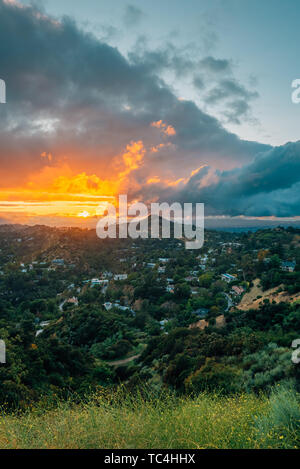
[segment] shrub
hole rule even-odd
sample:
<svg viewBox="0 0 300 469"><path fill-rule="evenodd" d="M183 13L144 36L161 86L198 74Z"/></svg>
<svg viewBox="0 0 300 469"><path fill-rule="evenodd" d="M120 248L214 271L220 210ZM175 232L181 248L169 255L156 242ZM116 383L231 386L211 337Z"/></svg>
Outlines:
<svg viewBox="0 0 300 469"><path fill-rule="evenodd" d="M256 425L258 438L266 443L266 447L274 445L277 441L277 445L284 448L288 448L292 446L297 447L300 443L300 407L299 396L290 387L286 386L278 386L276 390L271 393L270 400L270 409L268 413L258 418Z"/></svg>

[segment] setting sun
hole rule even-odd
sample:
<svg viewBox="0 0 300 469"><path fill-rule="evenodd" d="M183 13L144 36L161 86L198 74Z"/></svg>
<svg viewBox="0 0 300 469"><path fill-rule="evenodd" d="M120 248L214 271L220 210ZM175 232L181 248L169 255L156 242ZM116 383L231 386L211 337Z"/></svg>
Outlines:
<svg viewBox="0 0 300 469"><path fill-rule="evenodd" d="M86 218L91 216L89 212L87 211L83 211L79 213L78 212L78 217L81 217Z"/></svg>

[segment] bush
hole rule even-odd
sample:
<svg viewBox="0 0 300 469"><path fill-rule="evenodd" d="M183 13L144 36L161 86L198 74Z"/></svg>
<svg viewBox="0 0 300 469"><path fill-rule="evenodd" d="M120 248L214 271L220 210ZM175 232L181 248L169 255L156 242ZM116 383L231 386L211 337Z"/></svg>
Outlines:
<svg viewBox="0 0 300 469"><path fill-rule="evenodd" d="M265 442L266 446L271 446L277 442L282 448L298 447L300 443L300 407L299 396L290 388L286 386L278 386L276 390L271 393L270 400L270 408L269 412L258 419L256 424L258 437L260 440Z"/></svg>
<svg viewBox="0 0 300 469"><path fill-rule="evenodd" d="M241 374L240 370L224 363L217 363L214 359L208 358L203 366L198 370L187 378L185 382L186 390L189 392L197 393L207 391L217 391L221 393L228 394L237 392L240 390L241 382L240 383Z"/></svg>

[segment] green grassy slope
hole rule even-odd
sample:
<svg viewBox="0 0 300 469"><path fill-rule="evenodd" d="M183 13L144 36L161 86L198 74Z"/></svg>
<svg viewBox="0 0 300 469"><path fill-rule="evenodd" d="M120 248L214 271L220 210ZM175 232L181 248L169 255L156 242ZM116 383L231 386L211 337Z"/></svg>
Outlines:
<svg viewBox="0 0 300 469"><path fill-rule="evenodd" d="M53 408L46 409L43 405L30 409L22 415L0 413L0 448L141 448L147 449L164 448L190 449L203 448L300 448L300 416L299 397L294 392L279 388L269 398L265 396L243 395L234 397L224 397L204 393L194 398L176 398L170 395L146 400L140 396L130 396L121 390L109 396L100 392L81 404L60 403Z"/></svg>

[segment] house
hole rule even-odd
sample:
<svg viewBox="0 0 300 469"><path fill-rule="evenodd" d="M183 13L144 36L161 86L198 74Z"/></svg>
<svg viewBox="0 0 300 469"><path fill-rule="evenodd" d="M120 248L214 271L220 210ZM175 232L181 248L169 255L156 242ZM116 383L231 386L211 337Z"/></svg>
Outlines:
<svg viewBox="0 0 300 469"><path fill-rule="evenodd" d="M152 269L155 268L156 264L154 263L147 263L147 267L152 268Z"/></svg>
<svg viewBox="0 0 300 469"><path fill-rule="evenodd" d="M115 281L119 281L126 280L128 278L128 274L124 273L125 274L116 274L114 275L114 279Z"/></svg>
<svg viewBox="0 0 300 469"><path fill-rule="evenodd" d="M233 286L232 289L231 293L238 296L242 295L244 292L244 288L240 286Z"/></svg>
<svg viewBox="0 0 300 469"><path fill-rule="evenodd" d="M102 273L101 276L103 279L108 279L113 277L113 274L111 272L107 271L106 271Z"/></svg>
<svg viewBox="0 0 300 469"><path fill-rule="evenodd" d="M222 280L223 280L228 283L232 283L231 282L236 280L236 277L230 274L226 273L221 275Z"/></svg>
<svg viewBox="0 0 300 469"><path fill-rule="evenodd" d="M93 286L100 285L101 283L100 279L95 278L91 280L91 285Z"/></svg>
<svg viewBox="0 0 300 469"><path fill-rule="evenodd" d="M201 264L206 264L208 260L208 255L206 254L204 255L200 255L196 258L198 259L203 263Z"/></svg>
<svg viewBox="0 0 300 469"><path fill-rule="evenodd" d="M64 259L54 259L53 261L52 259L52 264L60 266L63 266L64 264Z"/></svg>
<svg viewBox="0 0 300 469"><path fill-rule="evenodd" d="M162 267L158 267L158 273L165 273L166 268L164 266Z"/></svg>
<svg viewBox="0 0 300 469"><path fill-rule="evenodd" d="M171 259L167 258L159 258L159 260L158 258L159 262L164 263L170 262L168 261Z"/></svg>
<svg viewBox="0 0 300 469"><path fill-rule="evenodd" d="M130 307L121 305L116 303L113 306L122 311L129 311L133 314L135 314L135 313Z"/></svg>
<svg viewBox="0 0 300 469"><path fill-rule="evenodd" d="M225 243L221 243L222 248L230 247L231 249L231 247L238 248L241 246L242 246L242 244L235 242L227 242Z"/></svg>
<svg viewBox="0 0 300 469"><path fill-rule="evenodd" d="M170 284L166 286L166 291L169 293L174 293L174 287L175 289L174 285Z"/></svg>
<svg viewBox="0 0 300 469"><path fill-rule="evenodd" d="M194 280L198 280L197 277L189 276L185 278L185 281L188 282L192 282Z"/></svg>
<svg viewBox="0 0 300 469"><path fill-rule="evenodd" d="M74 297L71 298L70 297L67 301L66 299L66 303L76 305L74 306L78 306L78 298Z"/></svg>
<svg viewBox="0 0 300 469"><path fill-rule="evenodd" d="M192 312L194 314L198 316L199 318L204 319L207 315L209 311L207 308L200 308Z"/></svg>
<svg viewBox="0 0 300 469"><path fill-rule="evenodd" d="M43 328L48 326L51 322L52 321L42 321L40 324L41 327Z"/></svg>
<svg viewBox="0 0 300 469"><path fill-rule="evenodd" d="M164 329L166 324L170 321L167 319L163 319L165 320L162 320L159 322L162 330L163 329Z"/></svg>
<svg viewBox="0 0 300 469"><path fill-rule="evenodd" d="M110 302L105 302L103 305L107 311L111 310L113 308L120 309L118 310L125 311L130 311L135 317L135 311L131 309L131 308L127 306L123 306L119 304L119 302L112 303Z"/></svg>
<svg viewBox="0 0 300 469"><path fill-rule="evenodd" d="M291 261L283 261L281 264L281 270L289 272L294 272L296 266L296 262L295 261L289 262Z"/></svg>
<svg viewBox="0 0 300 469"><path fill-rule="evenodd" d="M107 279L100 279L100 285L103 286L107 286L109 284L109 280Z"/></svg>
<svg viewBox="0 0 300 469"><path fill-rule="evenodd" d="M190 271L190 274L193 276L197 276L199 273L199 271L197 270L195 271Z"/></svg>
<svg viewBox="0 0 300 469"><path fill-rule="evenodd" d="M44 328L48 326L49 325L51 321L44 321L40 323L40 325L41 329L37 330L35 336L36 337L37 337L43 332Z"/></svg>

